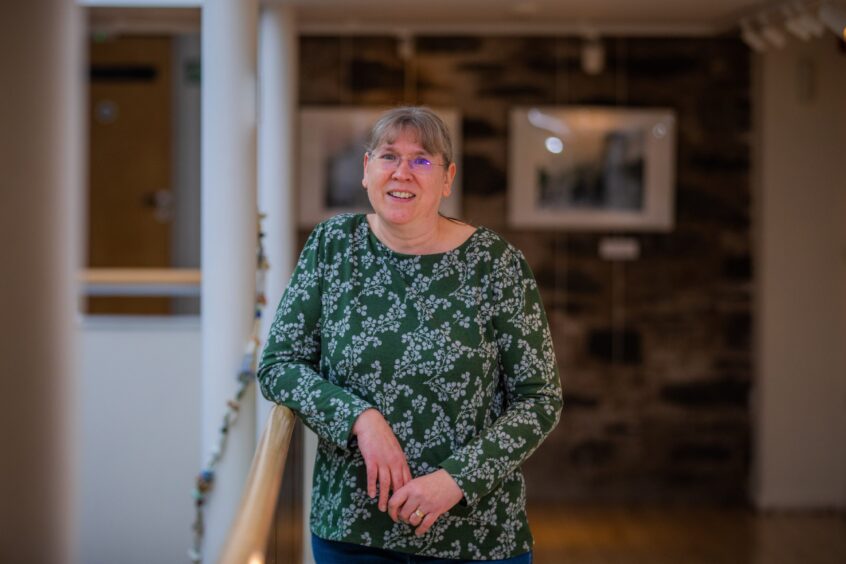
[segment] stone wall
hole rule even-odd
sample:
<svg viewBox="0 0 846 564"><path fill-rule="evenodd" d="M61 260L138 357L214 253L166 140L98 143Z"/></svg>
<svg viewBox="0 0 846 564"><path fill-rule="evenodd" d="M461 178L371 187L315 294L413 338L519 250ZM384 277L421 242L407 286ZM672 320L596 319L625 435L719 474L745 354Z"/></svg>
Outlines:
<svg viewBox="0 0 846 564"><path fill-rule="evenodd" d="M457 107L463 115L463 180L465 219L499 231L526 254L540 284L553 333L565 390L565 409L560 426L525 465L529 498L540 501L679 501L740 502L746 499L750 449L750 421L752 272L749 175L750 109L750 63L747 49L735 38L673 39L626 38L606 39L606 71L591 78L580 69L580 43L577 39L536 37L419 37L412 58L403 61L394 37L304 37L301 41L301 105L388 105L414 103ZM641 245L641 258L631 262L609 262L598 257L597 243L605 233L511 230L506 223L508 112L514 105L579 104L674 108L678 118L676 229L668 233L630 233Z"/></svg>

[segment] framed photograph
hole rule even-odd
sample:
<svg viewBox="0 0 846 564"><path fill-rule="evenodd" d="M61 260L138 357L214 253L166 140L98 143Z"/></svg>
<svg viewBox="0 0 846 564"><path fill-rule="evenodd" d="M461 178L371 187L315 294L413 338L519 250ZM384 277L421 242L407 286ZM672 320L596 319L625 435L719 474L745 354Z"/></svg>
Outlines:
<svg viewBox="0 0 846 564"><path fill-rule="evenodd" d="M312 227L322 221L340 213L373 211L362 187L363 163L365 148L370 129L385 109L370 107L305 107L300 110L299 135L299 223L301 227ZM461 137L459 113L455 109L443 108L432 108L444 121L451 133L455 152L454 159L459 169L453 184L451 195L441 202L441 212L448 216L457 218L461 217L461 182L460 157Z"/></svg>
<svg viewBox="0 0 846 564"><path fill-rule="evenodd" d="M668 231L674 227L674 210L676 122L674 111L665 109L635 109L579 106L512 108L510 115L509 182L508 198L509 222L513 227L606 231Z"/></svg>

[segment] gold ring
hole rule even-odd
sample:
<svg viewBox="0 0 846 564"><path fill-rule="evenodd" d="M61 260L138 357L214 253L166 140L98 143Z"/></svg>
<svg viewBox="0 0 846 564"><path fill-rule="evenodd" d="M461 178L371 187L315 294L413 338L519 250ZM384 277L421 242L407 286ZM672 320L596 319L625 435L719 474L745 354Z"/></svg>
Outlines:
<svg viewBox="0 0 846 564"><path fill-rule="evenodd" d="M422 519L426 516L425 515L419 508L415 510L414 515L418 516L421 520Z"/></svg>

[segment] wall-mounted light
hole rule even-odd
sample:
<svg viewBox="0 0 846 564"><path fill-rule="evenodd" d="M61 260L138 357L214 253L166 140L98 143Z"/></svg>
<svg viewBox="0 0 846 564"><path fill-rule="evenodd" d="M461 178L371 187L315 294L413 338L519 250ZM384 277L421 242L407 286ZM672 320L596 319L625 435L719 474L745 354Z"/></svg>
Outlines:
<svg viewBox="0 0 846 564"><path fill-rule="evenodd" d="M397 34L397 49L399 58L404 61L410 60L415 55L415 43L414 38L410 31L402 30Z"/></svg>
<svg viewBox="0 0 846 564"><path fill-rule="evenodd" d="M583 40L581 52L581 65L584 72L589 75L597 75L603 72L605 65L605 50L602 42L598 35L589 35Z"/></svg>

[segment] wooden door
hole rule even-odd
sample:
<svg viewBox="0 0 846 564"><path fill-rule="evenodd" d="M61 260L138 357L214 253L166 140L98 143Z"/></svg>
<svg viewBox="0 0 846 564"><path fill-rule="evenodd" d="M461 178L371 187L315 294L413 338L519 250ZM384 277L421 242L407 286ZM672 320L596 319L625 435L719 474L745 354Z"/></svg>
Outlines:
<svg viewBox="0 0 846 564"><path fill-rule="evenodd" d="M170 267L171 231L171 83L171 38L138 36L94 41L90 44L89 143L88 263L90 267ZM139 298L98 297L89 299L88 313L156 314L169 312L170 298Z"/></svg>

